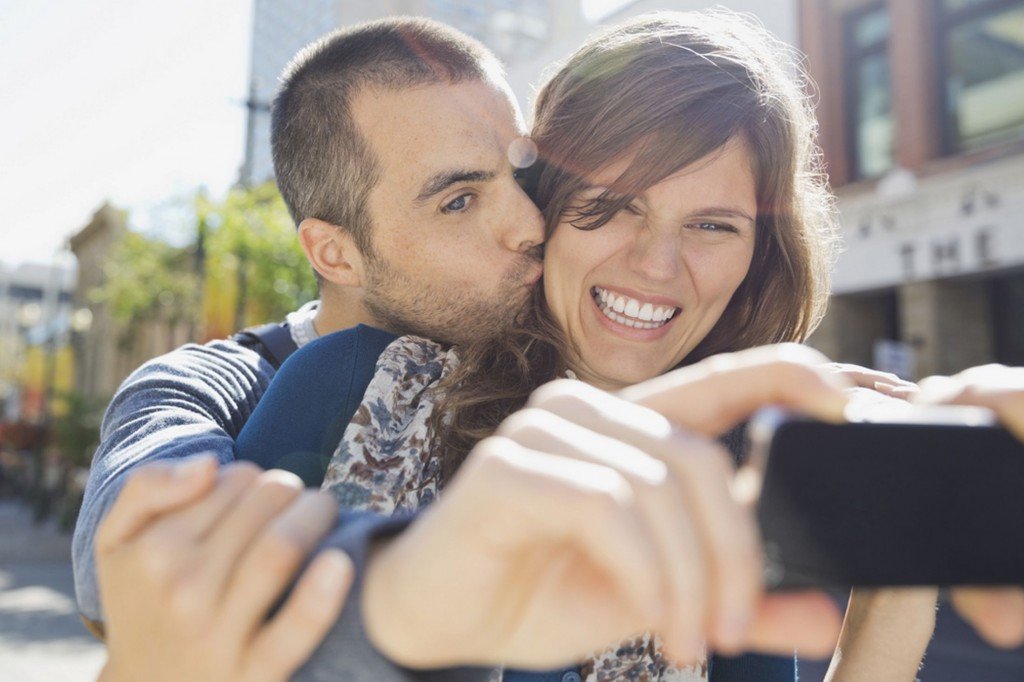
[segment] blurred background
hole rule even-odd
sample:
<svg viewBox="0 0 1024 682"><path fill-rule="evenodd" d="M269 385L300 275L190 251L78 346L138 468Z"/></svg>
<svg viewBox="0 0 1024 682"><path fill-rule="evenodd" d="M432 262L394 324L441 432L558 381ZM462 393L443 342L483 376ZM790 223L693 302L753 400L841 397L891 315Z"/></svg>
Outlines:
<svg viewBox="0 0 1024 682"><path fill-rule="evenodd" d="M119 383L140 363L186 342L223 337L242 327L276 319L315 296L315 285L274 184L269 145L269 108L281 70L303 45L339 26L392 14L427 14L483 40L506 62L509 79L526 113L546 70L577 47L596 26L657 9L701 9L712 3L687 0L243 0L157 2L153 0L6 0L0 8L0 231L0 680L93 679L103 660L102 648L77 624L70 580L67 531L74 523L104 407ZM728 8L753 13L777 36L802 50L813 78L825 165L840 201L845 247L836 267L831 312L809 342L834 359L876 367L912 379L987 362L1024 365L1024 0L726 0ZM945 610L921 679L1024 680L1024 655L985 648ZM803 679L820 679L821 671L807 664Z"/></svg>

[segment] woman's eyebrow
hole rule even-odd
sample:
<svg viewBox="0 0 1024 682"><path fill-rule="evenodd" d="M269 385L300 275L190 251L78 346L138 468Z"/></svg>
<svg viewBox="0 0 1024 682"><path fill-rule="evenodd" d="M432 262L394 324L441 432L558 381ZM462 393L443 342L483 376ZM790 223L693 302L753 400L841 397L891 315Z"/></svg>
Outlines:
<svg viewBox="0 0 1024 682"><path fill-rule="evenodd" d="M712 206L710 207L704 207L691 213L694 216L722 217L735 218L747 221L751 223L756 222L754 218L745 211L741 209L732 207Z"/></svg>
<svg viewBox="0 0 1024 682"><path fill-rule="evenodd" d="M442 171L431 176L424 184L419 194L416 198L416 203L422 203L451 186L463 182L481 182L493 179L497 174L493 171L457 169Z"/></svg>

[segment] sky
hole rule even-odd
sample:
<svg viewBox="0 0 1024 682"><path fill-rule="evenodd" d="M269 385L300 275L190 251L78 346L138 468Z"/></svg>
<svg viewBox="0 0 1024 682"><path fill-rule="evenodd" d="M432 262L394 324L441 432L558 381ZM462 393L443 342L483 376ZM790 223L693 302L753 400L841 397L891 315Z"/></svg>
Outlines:
<svg viewBox="0 0 1024 682"><path fill-rule="evenodd" d="M172 229L182 200L204 185L213 196L221 196L236 179L244 152L246 83L248 79L252 0L0 0L0 262L10 266L26 262L51 263L67 237L78 231L105 200L130 211L131 225L146 230Z"/></svg>

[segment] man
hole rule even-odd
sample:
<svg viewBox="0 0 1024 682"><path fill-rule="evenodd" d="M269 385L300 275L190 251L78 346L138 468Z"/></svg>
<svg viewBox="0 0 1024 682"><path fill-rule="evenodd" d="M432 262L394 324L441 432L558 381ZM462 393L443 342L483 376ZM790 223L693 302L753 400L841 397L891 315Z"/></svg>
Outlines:
<svg viewBox="0 0 1024 682"><path fill-rule="evenodd" d="M523 120L494 56L478 43L435 22L407 19L381 22L329 37L300 55L287 73L273 109L273 149L278 184L297 226L300 241L320 281L321 302L289 315L290 335L299 346L321 335L362 324L397 333L416 333L455 343L499 330L511 320L540 274L539 249L543 236L540 214L516 181L508 146L524 134ZM223 464L234 460L233 442L275 372L255 351L232 341L216 341L204 346L188 345L143 366L122 385L108 409L74 540L75 585L82 614L91 621L102 620L93 564L96 527L117 496L127 475L140 463L175 460L210 452ZM359 367L371 374L375 358L370 351Z"/></svg>

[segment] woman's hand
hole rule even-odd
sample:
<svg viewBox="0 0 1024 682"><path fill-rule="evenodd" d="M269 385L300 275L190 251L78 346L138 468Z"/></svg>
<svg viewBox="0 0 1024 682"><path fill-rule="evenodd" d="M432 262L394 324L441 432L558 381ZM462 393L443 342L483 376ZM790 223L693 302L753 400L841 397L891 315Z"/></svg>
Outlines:
<svg viewBox="0 0 1024 682"><path fill-rule="evenodd" d="M822 357L802 347L782 346L719 357L638 386L630 392L663 414L574 381L557 381L536 391L528 408L508 418L495 436L479 443L441 498L403 534L377 550L367 569L362 605L368 633L375 645L396 662L417 668L476 663L548 668L566 664L619 640L647 630L661 633L668 655L682 662L702 656L704 644L723 652L757 650L791 654L794 648L818 657L833 651L840 616L824 594L763 595L761 580L762 558L752 511L735 499L732 489L733 471L728 454L708 436L723 431L763 405L781 403L825 419L840 420L846 400L836 379L816 366Z"/></svg>
<svg viewBox="0 0 1024 682"><path fill-rule="evenodd" d="M828 362L823 365L825 369L833 373L840 375L857 387L872 389L885 395L906 400L912 399L919 390L918 385L913 382L902 379L894 374L847 363Z"/></svg>

